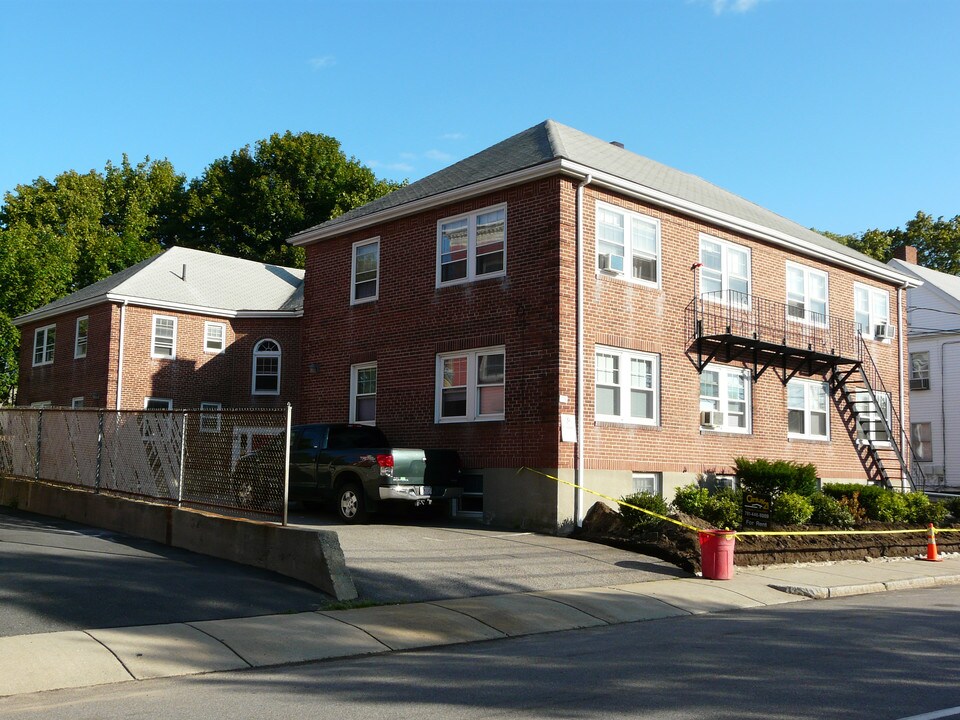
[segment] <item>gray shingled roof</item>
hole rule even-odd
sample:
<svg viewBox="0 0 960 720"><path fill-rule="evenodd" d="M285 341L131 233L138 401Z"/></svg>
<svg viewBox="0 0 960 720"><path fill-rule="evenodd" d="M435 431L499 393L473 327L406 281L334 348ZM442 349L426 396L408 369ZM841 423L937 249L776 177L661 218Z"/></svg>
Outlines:
<svg viewBox="0 0 960 720"><path fill-rule="evenodd" d="M463 160L385 196L296 235L290 241L318 229L333 230L339 225L387 210L560 159L564 159L680 199L814 244L876 267L886 269L884 264L695 176L672 168L552 120L548 120Z"/></svg>
<svg viewBox="0 0 960 720"><path fill-rule="evenodd" d="M180 247L173 247L157 255L17 318L15 322L21 324L36 316L47 316L74 306L91 304L110 296L202 308L227 312L256 312L297 311L302 309L304 271Z"/></svg>
<svg viewBox="0 0 960 720"><path fill-rule="evenodd" d="M945 273L915 264L896 259L892 259L888 264L902 271L915 276L928 285L936 288L949 297L960 306L960 276Z"/></svg>

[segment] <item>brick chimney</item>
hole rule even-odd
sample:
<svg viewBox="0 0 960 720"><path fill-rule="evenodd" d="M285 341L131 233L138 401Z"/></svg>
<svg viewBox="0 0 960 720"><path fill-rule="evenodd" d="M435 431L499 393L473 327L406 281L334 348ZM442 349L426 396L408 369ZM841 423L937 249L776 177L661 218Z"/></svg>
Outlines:
<svg viewBox="0 0 960 720"><path fill-rule="evenodd" d="M895 248L893 258L912 264L918 264L918 255L916 247L907 245Z"/></svg>

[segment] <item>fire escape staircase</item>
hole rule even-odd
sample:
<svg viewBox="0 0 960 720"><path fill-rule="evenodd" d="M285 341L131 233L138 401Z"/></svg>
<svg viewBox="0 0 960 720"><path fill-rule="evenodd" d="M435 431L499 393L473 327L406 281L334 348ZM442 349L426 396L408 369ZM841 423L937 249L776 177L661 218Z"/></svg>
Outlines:
<svg viewBox="0 0 960 720"><path fill-rule="evenodd" d="M688 344L688 355L700 373L715 359L722 362L747 361L754 383L772 367L784 385L797 376L821 376L828 381L833 402L844 428L854 444L869 481L902 491L925 488L924 478L892 400L857 323L841 318L810 312L798 304L786 304L734 291L700 293L687 307L687 321L693 332Z"/></svg>

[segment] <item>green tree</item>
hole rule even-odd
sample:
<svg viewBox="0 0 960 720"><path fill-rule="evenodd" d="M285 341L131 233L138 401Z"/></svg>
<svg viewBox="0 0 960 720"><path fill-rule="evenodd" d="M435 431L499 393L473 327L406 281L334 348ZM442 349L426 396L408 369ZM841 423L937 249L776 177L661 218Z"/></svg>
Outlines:
<svg viewBox="0 0 960 720"><path fill-rule="evenodd" d="M400 185L377 179L371 170L343 153L338 140L325 135L306 132L295 134L288 131L257 142L253 150L247 146L213 162L189 187L186 221L179 243L204 250L271 263L303 267L303 250L287 245L286 239L300 231L334 217L383 195Z"/></svg>
<svg viewBox="0 0 960 720"><path fill-rule="evenodd" d="M7 403L17 385L18 371L18 360L19 330L12 325L9 317L4 313L0 311L0 406Z"/></svg>

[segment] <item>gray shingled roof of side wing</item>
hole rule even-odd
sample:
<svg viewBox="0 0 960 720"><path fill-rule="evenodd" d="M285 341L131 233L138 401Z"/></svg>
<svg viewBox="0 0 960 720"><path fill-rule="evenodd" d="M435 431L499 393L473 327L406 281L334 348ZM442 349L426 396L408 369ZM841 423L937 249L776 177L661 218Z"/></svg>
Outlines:
<svg viewBox="0 0 960 720"><path fill-rule="evenodd" d="M555 121L547 120L433 174L367 204L305 231L301 235L319 228L332 229L341 224L414 202L559 159L565 159L671 196L813 244L886 270L884 264L693 175L672 168Z"/></svg>

